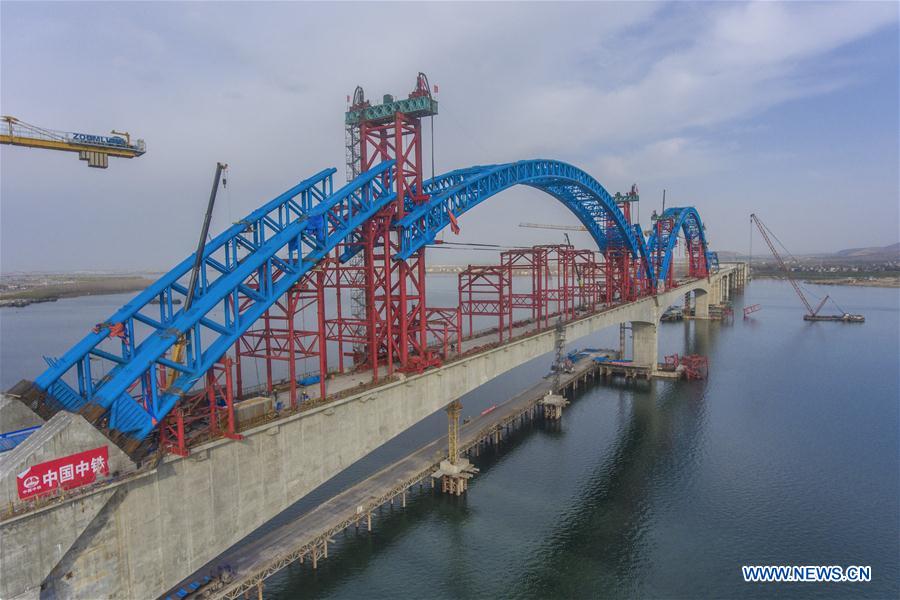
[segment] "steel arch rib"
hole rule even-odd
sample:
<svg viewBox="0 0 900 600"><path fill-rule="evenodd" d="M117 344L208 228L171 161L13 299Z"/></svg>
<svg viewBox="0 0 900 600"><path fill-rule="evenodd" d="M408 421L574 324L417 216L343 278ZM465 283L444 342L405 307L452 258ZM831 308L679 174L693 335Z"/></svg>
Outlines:
<svg viewBox="0 0 900 600"><path fill-rule="evenodd" d="M336 192L331 193L332 168L304 181L259 209L206 245L196 300L189 310L172 311L172 294L185 295L187 290L177 282L190 268L194 257L189 257L113 315L97 332L92 332L35 380L36 386L53 394L68 410L86 409L109 416L109 429L138 441L143 440L186 392L258 317L342 240L395 198L390 174L391 160L366 172ZM119 356L98 348L114 323L124 323L126 335ZM90 355L106 357L116 365L104 379L94 384L89 374ZM67 404L62 397L70 387L61 378L72 370L78 371L80 407ZM181 335L187 335L190 341L184 363L175 363L164 356ZM157 391L155 372L157 366L175 369L180 373L170 388ZM137 382L146 383L145 406L138 404L127 391ZM162 297L159 321L140 312L156 297ZM137 344L135 338L134 320L150 327L150 333ZM240 293L252 301L247 309L237 315L229 305L237 306ZM212 312L220 307L225 317L217 321ZM246 283L256 276L257 290ZM240 258L239 249L248 253Z"/></svg>
<svg viewBox="0 0 900 600"><path fill-rule="evenodd" d="M433 241L436 234L450 223L450 212L456 218L488 198L515 185L526 185L546 192L564 204L586 228L602 251L613 245L623 245L633 257L640 259L644 269L644 275L651 283L655 282L652 264L647 253L642 234L630 225L612 197L603 186L583 170L564 162L544 159L533 159L504 164L482 166L456 170L426 182L423 187L425 193L430 195L429 202L410 207L410 211L399 223L402 227L401 251L396 258L404 259L409 257L421 247ZM604 230L601 226L607 221L613 223L613 228Z"/></svg>
<svg viewBox="0 0 900 600"><path fill-rule="evenodd" d="M709 259L708 248L703 223L697 210L693 207L673 207L666 210L660 218L665 219L670 219L674 221L672 232L665 241L666 246L659 272L663 278L668 271L674 259L674 250L677 239L677 233L680 229L687 240L700 242L702 249L702 255L707 264L707 273L709 269ZM656 231L653 232L648 243L650 251L654 250L659 242Z"/></svg>

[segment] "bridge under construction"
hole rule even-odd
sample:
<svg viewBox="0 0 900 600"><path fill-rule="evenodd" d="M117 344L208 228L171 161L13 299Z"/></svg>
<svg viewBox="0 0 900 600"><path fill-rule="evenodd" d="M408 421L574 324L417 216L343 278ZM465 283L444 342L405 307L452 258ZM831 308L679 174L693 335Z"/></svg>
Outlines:
<svg viewBox="0 0 900 600"><path fill-rule="evenodd" d="M660 371L657 325L668 306L686 304L693 319L709 318L748 278L745 264L721 264L707 246L705 228L695 207L671 207L658 214L646 231L631 218L637 191L613 195L585 171L561 161L537 159L459 169L427 179L423 175L423 120L438 114L438 102L422 73L409 97L372 104L358 87L346 112L347 184L336 185L334 168L322 170L266 203L212 239L103 322L87 325L87 335L33 380L22 379L0 401L0 426L15 446L0 455L0 534L0 597L159 597L309 492L394 437L479 386L521 364L557 349L561 334L570 342L605 328L631 326L631 355L622 337L616 363L606 369L651 377ZM445 227L458 232L469 209L518 184L542 190L571 210L597 245L594 250L559 244L505 250L496 265L469 266L458 275L458 306L428 305L425 251ZM262 365L262 373L250 383L251 368Z"/></svg>

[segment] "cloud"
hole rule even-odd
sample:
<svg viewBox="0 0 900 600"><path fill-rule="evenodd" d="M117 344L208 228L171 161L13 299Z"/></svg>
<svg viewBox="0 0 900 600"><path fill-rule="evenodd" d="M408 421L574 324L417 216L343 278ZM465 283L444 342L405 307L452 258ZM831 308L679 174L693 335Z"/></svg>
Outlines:
<svg viewBox="0 0 900 600"><path fill-rule="evenodd" d="M505 122L528 122L532 135L529 141L534 147L585 148L598 143L613 144L648 141L682 133L693 128L708 128L752 115L789 100L832 91L850 80L829 78L826 82L810 74L822 65L809 64L840 47L897 21L896 7L888 2L867 4L753 3L712 8L709 15L684 32L685 41L679 48L656 56L646 74L634 81L611 89L605 85L605 73L597 73L593 80L571 83L546 80L522 95ZM494 134L504 139L502 130ZM667 27L662 22L654 28Z"/></svg>
<svg viewBox="0 0 900 600"><path fill-rule="evenodd" d="M659 181L700 177L734 167L734 162L724 147L697 138L681 137L672 137L649 143L632 151L602 154L588 163L597 166L597 172L603 173L605 178L620 183L619 187L624 189L626 181Z"/></svg>
<svg viewBox="0 0 900 600"><path fill-rule="evenodd" d="M897 23L896 4L728 3L423 3L410 10L386 10L384 4L264 3L158 3L78 4L4 3L0 40L0 96L4 112L52 128L101 132L123 128L147 140L148 154L132 161L114 161L107 171L89 170L71 156L4 147L1 154L2 268L166 268L191 251L216 160L228 161L232 170L228 190L212 223L216 231L312 172L332 165L343 171L343 113L346 97L359 82L373 100L385 93L406 94L420 70L440 85L440 115L435 118L436 171L545 155L583 165L611 189L624 189L634 181L656 185L677 177L684 189L698 192L757 150L758 139L774 129L758 116L789 101L803 101L864 83L866 77L840 50ZM508 209L529 195L517 190L509 200L479 209L488 222L509 221ZM54 232L52 243L35 235L31 224L39 220L41 229ZM878 57L877 64L896 65L896 56Z"/></svg>

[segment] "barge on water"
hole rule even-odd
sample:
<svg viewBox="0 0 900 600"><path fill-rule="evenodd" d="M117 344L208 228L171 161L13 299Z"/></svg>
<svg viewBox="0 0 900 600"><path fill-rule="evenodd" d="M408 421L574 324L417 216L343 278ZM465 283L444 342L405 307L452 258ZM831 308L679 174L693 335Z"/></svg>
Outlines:
<svg viewBox="0 0 900 600"><path fill-rule="evenodd" d="M845 313L840 315L829 315L805 314L803 318L807 321L834 321L852 323L865 323L865 317L860 314L855 314Z"/></svg>

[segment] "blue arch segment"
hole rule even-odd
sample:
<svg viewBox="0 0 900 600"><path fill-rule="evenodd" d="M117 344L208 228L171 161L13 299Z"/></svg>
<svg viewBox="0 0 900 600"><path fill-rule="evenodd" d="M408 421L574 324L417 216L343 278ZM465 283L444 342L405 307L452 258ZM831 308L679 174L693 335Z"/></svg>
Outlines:
<svg viewBox="0 0 900 600"><path fill-rule="evenodd" d="M630 225L612 197L603 186L583 170L564 162L545 159L536 159L496 165L478 166L454 171L428 181L423 186L424 192L431 196L427 202L413 207L399 223L401 230L401 252L396 256L400 259L407 259L420 248L434 241L436 234L450 223L450 214L459 217L485 200L515 185L525 185L544 191L563 203L586 228L602 253L611 247L624 247L632 256L641 260L644 268L644 275L651 283L655 281L652 265L639 227Z"/></svg>
<svg viewBox="0 0 900 600"><path fill-rule="evenodd" d="M365 222L396 199L391 160L365 172L335 192L331 183L335 169L323 170L268 202L206 244L194 304L186 312L174 301L187 295L186 281L195 257L191 255L116 312L58 359L47 359L49 366L34 382L67 410L99 412L111 431L137 441L144 440L200 378L270 306L340 243L354 245ZM643 275L655 287L652 252L663 240L645 240L639 226L629 224L608 192L585 172L564 162L540 159L459 169L427 181L423 191L431 196L425 204L406 206L407 215L396 223L401 237L401 259L434 240L435 234L450 223L449 212L458 217L481 202L514 185L527 185L552 195L576 215L603 251L613 247L624 248L645 265ZM704 229L695 208L670 208L664 216L671 215L690 239L699 239L706 250ZM181 337L188 341L183 361L175 362L166 354ZM158 374L164 369L177 372L173 385L160 390ZM113 366L102 378L92 373L92 357ZM109 344L113 324L123 324L121 337ZM665 270L670 261L676 235L666 243Z"/></svg>
<svg viewBox="0 0 900 600"><path fill-rule="evenodd" d="M358 177L336 192L332 188L333 169L326 170L286 191L206 244L194 303L188 311L177 309L173 300L188 294L182 280L189 273L194 257L189 257L132 300L50 366L34 383L70 410L90 409L108 417L108 429L142 441L195 383L271 305L339 243L395 198L391 173L392 161L385 162ZM124 334L114 351L100 348L116 322L124 324ZM182 335L188 340L184 362L175 362L164 355ZM91 376L91 356L103 359L115 365L101 380ZM156 374L158 366L176 370L178 374L171 386L159 390ZM74 371L79 390L74 390L62 377ZM139 383L141 403L134 401L132 386ZM245 310L234 310L241 302ZM157 298L159 307L150 305Z"/></svg>
<svg viewBox="0 0 900 600"><path fill-rule="evenodd" d="M679 231L683 233L684 238L692 243L700 243L703 257L706 262L707 273L710 269L710 255L705 235L705 229L698 211L693 207L672 207L666 209L660 218L673 220L673 226L670 234L659 236L655 228L647 243L649 253L652 257L661 247L663 251L663 259L659 268L659 277L665 278L674 259L674 251Z"/></svg>

